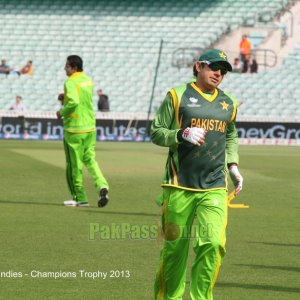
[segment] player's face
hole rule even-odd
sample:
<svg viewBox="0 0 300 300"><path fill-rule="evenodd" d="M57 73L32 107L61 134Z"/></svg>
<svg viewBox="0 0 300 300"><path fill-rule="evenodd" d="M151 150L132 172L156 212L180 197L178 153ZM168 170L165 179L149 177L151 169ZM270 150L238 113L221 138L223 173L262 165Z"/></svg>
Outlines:
<svg viewBox="0 0 300 300"><path fill-rule="evenodd" d="M196 66L198 71L197 81L197 85L202 89L205 91L212 92L215 90L222 81L223 78L227 71L221 66L215 63L210 64L210 65L206 64L202 64L198 61Z"/></svg>
<svg viewBox="0 0 300 300"><path fill-rule="evenodd" d="M69 63L68 60L65 65L65 66L64 70L65 68L66 74L67 76L71 76L72 74L76 72L76 69L72 68Z"/></svg>

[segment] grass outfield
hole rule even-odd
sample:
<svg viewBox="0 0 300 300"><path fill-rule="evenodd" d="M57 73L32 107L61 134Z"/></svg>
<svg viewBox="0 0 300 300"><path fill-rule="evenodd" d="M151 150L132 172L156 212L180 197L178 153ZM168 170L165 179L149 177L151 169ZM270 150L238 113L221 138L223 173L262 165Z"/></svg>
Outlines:
<svg viewBox="0 0 300 300"><path fill-rule="evenodd" d="M161 191L160 185L166 158L166 149L149 144L135 143L97 143L97 159L110 184L110 204L101 210L96 206L96 196L91 179L86 176L85 183L90 200L91 208L64 208L61 201L70 199L65 180L63 147L61 142L25 141L13 141L1 140L0 145L0 240L1 244L0 279L0 299L39 299L97 299L148 300L153 299L153 282L157 266L162 239L153 235L143 234L140 239L137 230L135 236L105 240L108 226L124 226L124 231L129 226L139 225L133 228L158 228L160 221L160 211L154 200ZM235 202L242 202L250 205L250 209L230 209L227 236L227 253L214 292L214 300L286 300L299 299L300 290L299 239L299 194L300 151L298 147L262 146L240 146L241 165L240 169L245 179L244 190ZM69 272L69 278L34 277L39 272ZM107 271L107 278L90 278L91 274L98 271L97 276L104 276ZM189 267L192 261L193 254L191 249ZM189 289L189 271L186 285ZM23 276L13 278L4 275ZM97 233L97 225L102 231ZM187 291L184 299L188 299Z"/></svg>

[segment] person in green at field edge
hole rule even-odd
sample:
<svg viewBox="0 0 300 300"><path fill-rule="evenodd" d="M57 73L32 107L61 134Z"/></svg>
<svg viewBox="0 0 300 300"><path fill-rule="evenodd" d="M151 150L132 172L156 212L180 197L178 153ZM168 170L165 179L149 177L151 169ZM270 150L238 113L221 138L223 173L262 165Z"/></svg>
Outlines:
<svg viewBox="0 0 300 300"><path fill-rule="evenodd" d="M213 300L212 292L225 251L227 216L227 199L228 185L227 178L228 170L235 187L236 196L242 189L243 179L238 169L238 137L235 122L237 110L236 100L222 91L218 87L227 72L232 71L232 67L223 51L215 49L209 49L201 55L194 68L196 80L171 89L167 94L154 119L151 126L151 137L153 143L161 146L169 147L169 151L162 185L163 191L161 199L162 209L162 225L164 236L164 243L160 256L160 261L156 276L154 288L155 292L155 299L160 300L182 299L184 294L187 262L190 241L194 218L198 219L198 228L206 229L196 231L193 245L195 257L191 271L190 296L192 300Z"/></svg>
<svg viewBox="0 0 300 300"><path fill-rule="evenodd" d="M83 63L81 58L75 54L67 57L65 67L66 75L69 77L65 80L64 87L64 94L59 96L62 100L63 107L56 113L58 119L63 118L64 134L64 146L66 157L66 174L68 187L72 196L72 200L63 201L65 206L89 206L87 197L83 187L83 165L85 165L93 178L95 187L98 194L98 206L102 207L106 205L108 201L108 191L109 187L107 182L101 171L95 158L96 126L95 115L93 105L93 82L83 71Z"/></svg>

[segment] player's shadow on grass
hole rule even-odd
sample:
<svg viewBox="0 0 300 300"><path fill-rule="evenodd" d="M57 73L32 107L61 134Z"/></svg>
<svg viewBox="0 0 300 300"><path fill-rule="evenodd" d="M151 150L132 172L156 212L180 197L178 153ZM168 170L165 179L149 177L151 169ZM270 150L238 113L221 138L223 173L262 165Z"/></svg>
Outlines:
<svg viewBox="0 0 300 300"><path fill-rule="evenodd" d="M80 210L82 211L80 212L91 213L107 214L120 215L128 215L145 216L154 217L161 216L161 214L150 213L138 212L129 212L111 211L107 211L103 210L100 208L94 209L96 210L92 210L84 208Z"/></svg>
<svg viewBox="0 0 300 300"><path fill-rule="evenodd" d="M257 290L263 290L280 292L293 293L298 293L300 292L300 288L288 287L272 285L262 285L252 284L232 283L228 282L228 283L223 282L225 283L219 282L221 283L216 283L216 287L225 288L239 288Z"/></svg>
<svg viewBox="0 0 300 300"><path fill-rule="evenodd" d="M298 293L300 292L300 288L288 287L272 285L264 285L250 284L246 284L230 282L217 282L215 286L221 288L240 288L244 289L261 290L274 291L279 292L294 293ZM187 281L186 284L189 285L191 281Z"/></svg>
<svg viewBox="0 0 300 300"><path fill-rule="evenodd" d="M150 213L136 212L129 212L109 211L105 211L101 210L101 208L96 207L92 210L82 207L83 208L78 208L74 207L74 209L78 209L78 211L86 213L95 213L106 214L123 215L127 215L146 216L153 217L162 216L159 214ZM40 205L45 206L43 205L52 206L59 206L63 207L65 206L61 203L51 203L41 202L21 201L14 201L4 200L0 200L0 203L8 204L27 205Z"/></svg>
<svg viewBox="0 0 300 300"><path fill-rule="evenodd" d="M40 205L57 206L62 206L63 208L63 204L57 203L38 202L24 201L16 201L4 200L0 200L0 203L8 204L27 205Z"/></svg>
<svg viewBox="0 0 300 300"><path fill-rule="evenodd" d="M266 245L271 246L275 246L290 247L300 247L300 244L285 243L269 242L256 242L252 241L248 243L253 243Z"/></svg>
<svg viewBox="0 0 300 300"><path fill-rule="evenodd" d="M255 269L265 269L278 270L285 271L296 272L300 272L300 268L299 267L295 267L279 266L270 266L262 265L244 264L235 264L233 265L244 267L249 267Z"/></svg>

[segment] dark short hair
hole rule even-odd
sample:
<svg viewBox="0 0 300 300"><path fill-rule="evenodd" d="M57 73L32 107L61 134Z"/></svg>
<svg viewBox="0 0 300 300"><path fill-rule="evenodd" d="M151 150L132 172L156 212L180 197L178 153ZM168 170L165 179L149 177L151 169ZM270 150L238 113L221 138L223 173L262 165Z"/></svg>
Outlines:
<svg viewBox="0 0 300 300"><path fill-rule="evenodd" d="M196 66L196 62L193 66L193 74L196 78L198 74L198 72ZM204 68L205 64L206 63L200 62L201 68Z"/></svg>
<svg viewBox="0 0 300 300"><path fill-rule="evenodd" d="M193 66L193 74L196 78L198 74L198 72L196 68L196 62Z"/></svg>
<svg viewBox="0 0 300 300"><path fill-rule="evenodd" d="M76 55L71 55L67 57L67 60L70 66L74 69L76 68L78 72L84 71L83 70L83 62L81 58L82 57L80 57Z"/></svg>

